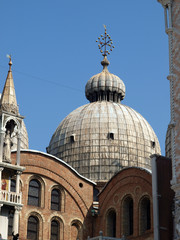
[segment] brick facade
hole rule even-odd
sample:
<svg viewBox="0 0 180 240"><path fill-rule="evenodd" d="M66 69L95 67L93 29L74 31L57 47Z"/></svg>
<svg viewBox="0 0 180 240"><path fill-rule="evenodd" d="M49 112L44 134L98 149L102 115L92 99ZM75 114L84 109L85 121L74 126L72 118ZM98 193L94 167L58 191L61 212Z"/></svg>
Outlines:
<svg viewBox="0 0 180 240"><path fill-rule="evenodd" d="M21 154L21 165L26 168L21 178L23 199L22 203L24 204L23 208L20 215L20 226L19 233L21 237L20 239L23 240L27 239L27 224L29 216L36 216L39 220L39 240L46 240L50 239L51 227L51 222L53 218L60 222L60 239L69 240L75 240L79 231L83 240L88 236L91 231L91 218L89 215L89 210L91 207L93 199L93 182L87 180L80 175L65 163L52 156L43 153L30 151L23 151ZM40 207L37 207L28 205L28 193L29 183L31 179L37 179L41 184L41 196ZM62 189L61 210L57 211L51 210L51 192L54 187L59 187ZM13 160L15 160L15 152L12 156Z"/></svg>
<svg viewBox="0 0 180 240"><path fill-rule="evenodd" d="M111 229L113 227L113 215L107 224L107 214L113 209L116 213L115 219L116 225L116 237L121 237L124 233L124 229L128 224L124 215L128 209L123 210L123 202L126 197L132 197L133 203L133 234L127 237L128 239L149 240L153 239L152 218L152 199L151 174L149 171L135 167L124 169L114 176L105 186L99 195L99 212L92 218L93 192L96 184L80 175L67 164L55 157L41 152L23 150L21 153L21 165L25 167L25 170L21 176L21 188L23 196L23 203L24 205L20 214L20 227L19 232L20 236L20 240L27 240L27 234L28 220L30 216L34 216L39 219L38 240L47 240L51 239L51 224L52 220L58 221L60 226L60 240L86 240L88 236L97 236L101 229L106 236L111 236ZM36 179L40 182L41 188L41 194L40 207L28 205L28 197L29 183L32 179ZM141 228L143 215L141 213L141 203L145 198L149 199L150 205L150 228L142 233ZM61 189L61 206L60 211L51 210L51 191L56 188ZM16 157L16 153L12 153L12 158L14 163Z"/></svg>
<svg viewBox="0 0 180 240"><path fill-rule="evenodd" d="M173 2L172 13L173 33L173 47L172 51L173 63L174 86L174 104L175 124L175 135L176 155L176 165L177 165L176 169L177 183L180 183L180 137L179 139L180 134L180 130L179 126L180 122L180 76L180 3L178 0L174 0Z"/></svg>
<svg viewBox="0 0 180 240"><path fill-rule="evenodd" d="M95 235L98 235L100 230L103 230L104 235L108 235L108 231L107 216L109 210L111 209L115 210L116 214L116 237L119 238L124 235L123 225L127 224L122 222L125 221L125 217L123 215L123 202L126 197L130 196L133 200L133 234L127 238L130 239L134 239L143 240L147 239L149 240L153 239L152 204L152 181L150 172L143 169L133 167L131 168L127 168L122 170L111 179L99 195L99 215L96 219L95 225L96 227L95 231ZM141 229L140 210L141 212L140 205L141 201L144 197L148 197L150 201L150 212L151 218L150 229L141 234Z"/></svg>

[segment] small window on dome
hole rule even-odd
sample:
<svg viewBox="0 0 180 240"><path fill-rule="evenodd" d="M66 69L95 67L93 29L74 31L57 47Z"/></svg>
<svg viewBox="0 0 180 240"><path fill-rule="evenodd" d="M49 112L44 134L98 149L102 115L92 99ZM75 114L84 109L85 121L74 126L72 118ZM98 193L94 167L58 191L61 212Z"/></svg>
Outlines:
<svg viewBox="0 0 180 240"><path fill-rule="evenodd" d="M107 135L109 135L108 138L112 140L114 140L114 133L111 132Z"/></svg>
<svg viewBox="0 0 180 240"><path fill-rule="evenodd" d="M72 134L70 137L70 142L73 143L75 142L75 134Z"/></svg>
<svg viewBox="0 0 180 240"><path fill-rule="evenodd" d="M155 148L155 141L151 141L151 147L154 148Z"/></svg>

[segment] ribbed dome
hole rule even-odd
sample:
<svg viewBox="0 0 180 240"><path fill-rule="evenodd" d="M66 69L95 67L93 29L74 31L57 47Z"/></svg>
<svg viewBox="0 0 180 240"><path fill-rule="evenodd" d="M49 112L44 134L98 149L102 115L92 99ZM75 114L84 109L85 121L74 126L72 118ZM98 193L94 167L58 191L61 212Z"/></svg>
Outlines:
<svg viewBox="0 0 180 240"><path fill-rule="evenodd" d="M80 173L86 177L96 181L101 180L109 180L120 168L128 166L137 166L149 169L151 169L151 163L150 154L160 154L160 148L158 140L153 130L149 124L141 115L131 108L119 103L104 101L98 101L78 108L68 115L60 124L53 135L48 148L47 149L49 153L62 159L68 163Z"/></svg>
<svg viewBox="0 0 180 240"><path fill-rule="evenodd" d="M117 76L113 74L108 71L107 67L109 63L106 57L101 63L104 67L102 72L91 77L89 81L87 83L85 89L86 98L91 102L105 100L110 101L119 102L124 99L125 95L125 86L122 80Z"/></svg>
<svg viewBox="0 0 180 240"><path fill-rule="evenodd" d="M151 160L150 155L155 154L160 154L160 148L158 140L153 130L147 121L141 115L131 108L121 104L121 100L125 98L125 86L122 80L113 74L109 73L107 68L109 64L107 57L109 53L108 46L112 52L112 40L107 32L105 27L105 33L98 38L99 45L98 46L104 58L101 63L103 67L102 72L94 76L87 82L85 90L86 97L91 103L78 108L68 115L60 124L53 135L47 148L47 152L60 158L69 164L81 174L86 177L97 182L107 181L118 171L124 167L131 166L146 168L151 170Z"/></svg>

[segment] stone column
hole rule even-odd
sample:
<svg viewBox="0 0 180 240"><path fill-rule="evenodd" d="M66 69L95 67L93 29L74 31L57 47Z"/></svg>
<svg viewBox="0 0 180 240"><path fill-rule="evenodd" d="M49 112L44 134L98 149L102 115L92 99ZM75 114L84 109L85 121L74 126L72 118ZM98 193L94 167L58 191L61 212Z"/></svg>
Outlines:
<svg viewBox="0 0 180 240"><path fill-rule="evenodd" d="M15 209L13 221L13 230L14 234L17 234L19 231L19 218L20 212L22 209L22 207L16 206L15 205Z"/></svg>
<svg viewBox="0 0 180 240"><path fill-rule="evenodd" d="M21 133L18 133L17 138L17 149L16 162L17 165L20 166L20 149L21 137Z"/></svg>
<svg viewBox="0 0 180 240"><path fill-rule="evenodd" d="M0 162L4 161L3 160L3 147L4 139L5 131L1 129L0 132Z"/></svg>
<svg viewBox="0 0 180 240"><path fill-rule="evenodd" d="M0 170L0 201L2 199L1 190L2 182L1 184L2 180L2 172L4 168L1 167Z"/></svg>
<svg viewBox="0 0 180 240"><path fill-rule="evenodd" d="M23 173L21 171L17 171L16 180L16 193L19 194L20 190L19 191L20 187L20 175Z"/></svg>
<svg viewBox="0 0 180 240"><path fill-rule="evenodd" d="M2 167L0 167L0 192L1 190L1 184L2 176L2 172L4 168Z"/></svg>

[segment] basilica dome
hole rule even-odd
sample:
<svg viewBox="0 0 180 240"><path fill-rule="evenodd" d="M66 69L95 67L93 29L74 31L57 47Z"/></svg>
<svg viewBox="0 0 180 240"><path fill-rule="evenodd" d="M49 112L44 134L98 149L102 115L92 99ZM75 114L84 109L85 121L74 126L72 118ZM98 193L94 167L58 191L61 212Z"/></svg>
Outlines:
<svg viewBox="0 0 180 240"><path fill-rule="evenodd" d="M122 104L121 101L125 95L125 85L121 79L108 71L107 67L109 63L105 55L104 59L101 63L103 66L103 71L100 73L92 77L86 84L86 96L90 103L82 106L70 113L60 124L53 135L47 148L47 152L63 160L69 164L81 174L86 177L97 182L100 181L108 181L116 172L125 167L129 167L133 166L151 169L151 160L150 155L155 154L160 154L160 146L157 137L149 123L137 112L131 108Z"/></svg>

